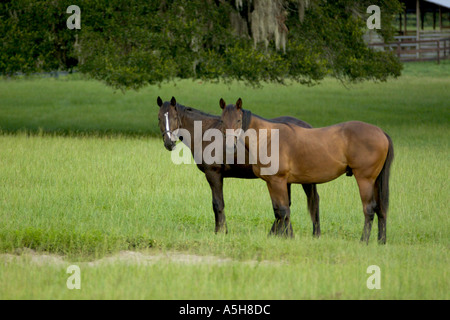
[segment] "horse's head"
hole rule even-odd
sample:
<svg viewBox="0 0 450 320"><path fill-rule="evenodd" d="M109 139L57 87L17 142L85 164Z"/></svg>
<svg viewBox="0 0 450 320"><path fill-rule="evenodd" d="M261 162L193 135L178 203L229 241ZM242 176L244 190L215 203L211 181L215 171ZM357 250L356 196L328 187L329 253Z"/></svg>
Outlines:
<svg viewBox="0 0 450 320"><path fill-rule="evenodd" d="M163 102L159 96L157 99L157 103L160 108L158 115L159 125L163 138L165 148L171 152L175 147L175 142L177 138L173 132L180 128L180 123L178 115L176 99L173 96L170 102Z"/></svg>
<svg viewBox="0 0 450 320"><path fill-rule="evenodd" d="M222 131L226 140L226 148L231 150L231 148L235 149L237 142L237 140L243 131L242 126L243 119L242 102L240 97L235 104L226 105L225 101L221 98L219 103L222 110L221 120L222 124Z"/></svg>

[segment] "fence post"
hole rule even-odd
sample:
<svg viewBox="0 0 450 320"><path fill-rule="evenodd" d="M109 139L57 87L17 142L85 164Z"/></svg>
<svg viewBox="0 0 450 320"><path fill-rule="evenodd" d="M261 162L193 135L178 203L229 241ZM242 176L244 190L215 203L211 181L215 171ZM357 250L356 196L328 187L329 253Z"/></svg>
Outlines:
<svg viewBox="0 0 450 320"><path fill-rule="evenodd" d="M416 41L420 41L420 0L416 0ZM416 51L417 49L416 58L419 59L420 59L420 51L419 51L421 47L420 42L417 42L416 45Z"/></svg>
<svg viewBox="0 0 450 320"><path fill-rule="evenodd" d="M437 63L440 64L440 40L437 40Z"/></svg>
<svg viewBox="0 0 450 320"><path fill-rule="evenodd" d="M446 59L447 53L447 40L444 40L444 59Z"/></svg>
<svg viewBox="0 0 450 320"><path fill-rule="evenodd" d="M443 58L446 59L446 48L447 40L444 40L444 53Z"/></svg>

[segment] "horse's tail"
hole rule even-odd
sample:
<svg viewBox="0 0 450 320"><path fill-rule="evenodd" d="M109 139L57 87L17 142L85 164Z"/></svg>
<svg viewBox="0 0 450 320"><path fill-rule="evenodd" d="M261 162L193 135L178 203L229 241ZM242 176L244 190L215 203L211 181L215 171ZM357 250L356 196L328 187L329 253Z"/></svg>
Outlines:
<svg viewBox="0 0 450 320"><path fill-rule="evenodd" d="M387 215L387 212L389 204L389 184L390 168L394 158L394 151L392 139L385 133L389 143L388 151L383 168L382 169L375 182L377 192L377 196L379 200L378 204L380 211L383 215Z"/></svg>

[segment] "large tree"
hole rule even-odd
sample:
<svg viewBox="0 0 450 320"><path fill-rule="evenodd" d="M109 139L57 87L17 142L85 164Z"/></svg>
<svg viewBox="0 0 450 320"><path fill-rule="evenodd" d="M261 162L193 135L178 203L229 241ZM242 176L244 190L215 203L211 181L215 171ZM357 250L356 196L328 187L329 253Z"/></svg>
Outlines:
<svg viewBox="0 0 450 320"><path fill-rule="evenodd" d="M0 3L0 73L12 75L18 72L25 73L76 68L83 73L117 88L138 88L176 78L199 78L209 80L242 80L250 84L257 84L261 81L283 82L288 78L303 83L314 83L329 75L345 81L382 80L400 75L401 65L391 52L377 52L367 47L362 36L366 32L367 6L375 4L381 8L382 28L378 33L388 41L393 33L393 16L402 8L397 0L189 0L134 0L81 0L77 1L11 0ZM65 25L68 15L65 10L71 3L81 7L81 30L68 30Z"/></svg>

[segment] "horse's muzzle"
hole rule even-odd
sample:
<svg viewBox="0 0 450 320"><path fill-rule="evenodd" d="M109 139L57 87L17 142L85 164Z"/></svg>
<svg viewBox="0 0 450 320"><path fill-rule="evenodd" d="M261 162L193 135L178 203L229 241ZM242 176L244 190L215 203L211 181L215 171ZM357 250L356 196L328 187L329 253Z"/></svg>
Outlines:
<svg viewBox="0 0 450 320"><path fill-rule="evenodd" d="M174 150L176 146L175 142L174 142L170 140L168 141L164 141L164 145L165 147L168 151L172 151Z"/></svg>

